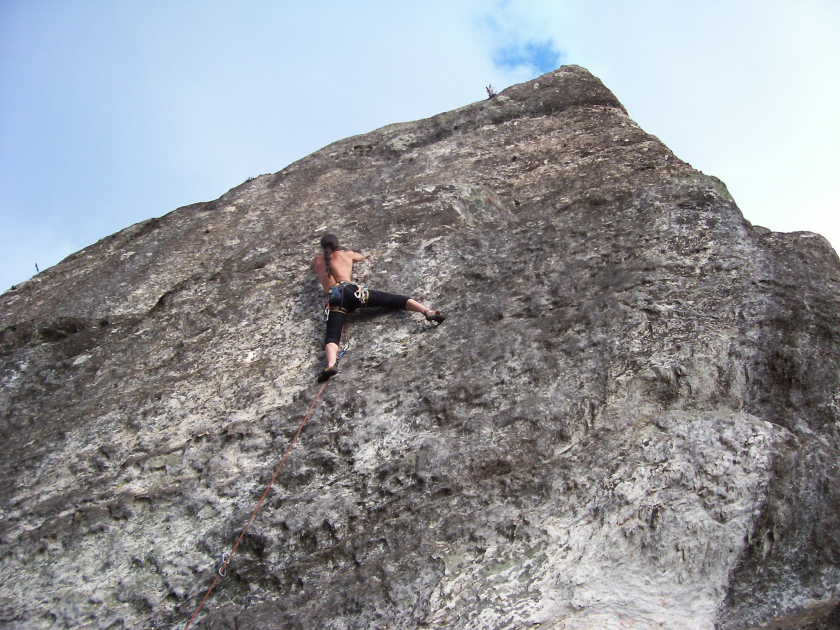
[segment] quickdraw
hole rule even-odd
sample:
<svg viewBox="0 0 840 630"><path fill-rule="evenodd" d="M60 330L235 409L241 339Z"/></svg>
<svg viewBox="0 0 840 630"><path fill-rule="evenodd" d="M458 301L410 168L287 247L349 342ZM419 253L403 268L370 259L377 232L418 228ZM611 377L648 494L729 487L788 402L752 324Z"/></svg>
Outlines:
<svg viewBox="0 0 840 630"><path fill-rule="evenodd" d="M345 323L344 329L345 337L345 345L340 351L337 356L336 360L340 359L350 350L351 346L351 342L349 334L349 326Z"/></svg>
<svg viewBox="0 0 840 630"><path fill-rule="evenodd" d="M369 298L369 289L364 286L357 286L357 291L353 294L361 304L362 306L366 305Z"/></svg>

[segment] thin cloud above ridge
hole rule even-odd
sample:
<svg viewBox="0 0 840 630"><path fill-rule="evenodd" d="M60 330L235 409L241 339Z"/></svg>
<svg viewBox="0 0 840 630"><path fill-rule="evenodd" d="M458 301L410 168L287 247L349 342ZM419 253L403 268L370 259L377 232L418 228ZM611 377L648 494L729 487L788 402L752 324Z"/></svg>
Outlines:
<svg viewBox="0 0 840 630"><path fill-rule="evenodd" d="M558 68L567 58L566 52L559 47L554 37L534 19L530 12L522 10L518 3L512 0L500 0L478 16L475 23L477 32L481 34L488 45L488 51L495 69L508 79L502 88L514 83L529 80Z"/></svg>
<svg viewBox="0 0 840 630"><path fill-rule="evenodd" d="M494 55L493 61L496 66L509 70L515 70L521 68L533 69L537 76L551 71L560 66L564 58L564 54L557 49L553 41L549 39L542 41L526 41L513 45L506 46L497 50Z"/></svg>

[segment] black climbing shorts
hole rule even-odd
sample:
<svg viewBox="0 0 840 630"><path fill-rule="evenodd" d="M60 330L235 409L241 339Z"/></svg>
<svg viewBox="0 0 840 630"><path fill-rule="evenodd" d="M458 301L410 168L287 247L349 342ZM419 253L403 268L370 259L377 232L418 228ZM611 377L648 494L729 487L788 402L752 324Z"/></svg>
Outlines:
<svg viewBox="0 0 840 630"><path fill-rule="evenodd" d="M359 308L378 307L394 310L404 310L409 299L407 296L397 295L375 290L369 290L363 287L362 299L366 297L364 304L356 295L359 290L359 286L352 283L341 283L333 286L329 293L329 317L327 325L325 344L332 343L339 344L343 328L348 316Z"/></svg>

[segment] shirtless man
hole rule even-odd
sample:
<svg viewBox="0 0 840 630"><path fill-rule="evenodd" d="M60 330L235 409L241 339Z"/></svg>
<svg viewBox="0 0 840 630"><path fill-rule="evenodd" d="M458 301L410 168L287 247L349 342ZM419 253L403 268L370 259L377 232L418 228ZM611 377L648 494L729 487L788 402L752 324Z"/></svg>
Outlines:
<svg viewBox="0 0 840 630"><path fill-rule="evenodd" d="M329 292L329 315L325 342L326 366L324 370L318 377L319 382L325 381L337 373L337 359L340 340L347 317L360 307L379 307L423 313L427 321L443 322L446 317L443 313L429 309L413 299L404 296L390 294L361 287L351 282L353 264L364 259L362 254L348 250L341 250L336 235L328 234L321 239L322 253L317 255L312 262L312 267L325 290Z"/></svg>

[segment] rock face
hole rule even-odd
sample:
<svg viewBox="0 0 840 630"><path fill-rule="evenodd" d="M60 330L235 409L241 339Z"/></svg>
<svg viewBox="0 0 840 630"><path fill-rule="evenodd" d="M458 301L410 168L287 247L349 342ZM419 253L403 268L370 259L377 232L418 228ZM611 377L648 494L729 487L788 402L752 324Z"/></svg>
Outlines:
<svg viewBox="0 0 840 630"><path fill-rule="evenodd" d="M451 315L440 327L415 314L362 312L349 323L352 344L227 571L196 620L194 628L361 629L837 628L840 596L840 260L822 236L773 233L746 223L722 182L693 169L635 124L602 83L579 67L566 67L489 99L427 120L392 126L335 143L279 172L246 182L212 203L195 204L129 228L81 251L0 298L2 455L2 564L0 626L11 628L183 628L234 543L316 394L322 354L324 295L308 266L324 231L336 232L347 247L368 253L356 276L374 289L406 293Z"/></svg>

